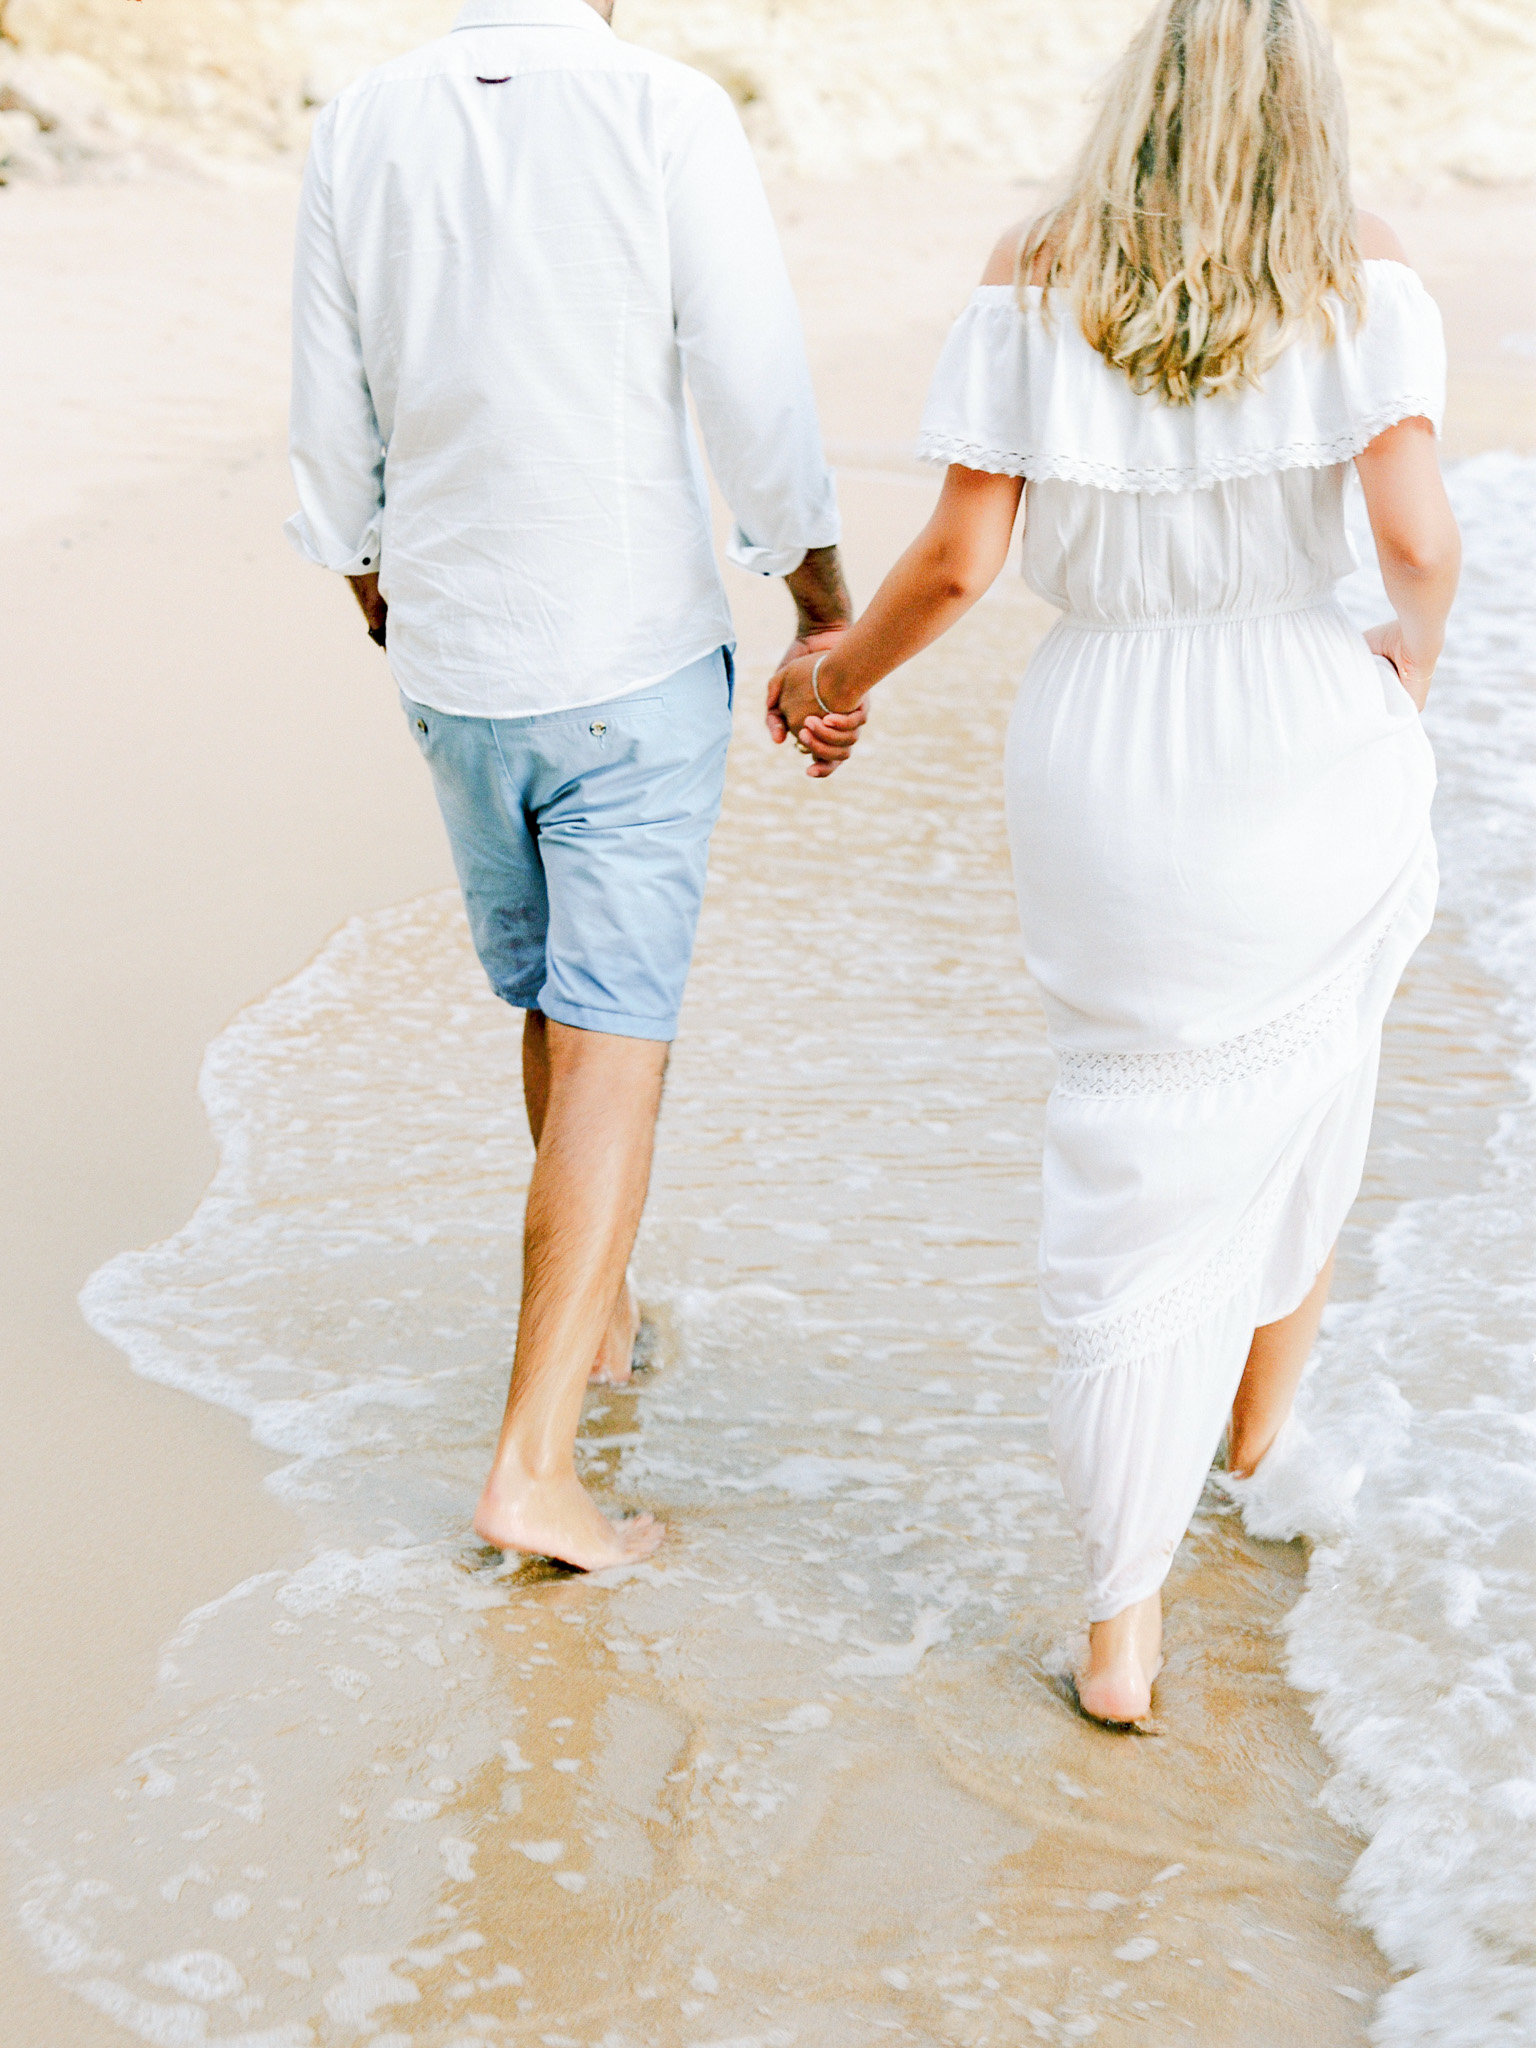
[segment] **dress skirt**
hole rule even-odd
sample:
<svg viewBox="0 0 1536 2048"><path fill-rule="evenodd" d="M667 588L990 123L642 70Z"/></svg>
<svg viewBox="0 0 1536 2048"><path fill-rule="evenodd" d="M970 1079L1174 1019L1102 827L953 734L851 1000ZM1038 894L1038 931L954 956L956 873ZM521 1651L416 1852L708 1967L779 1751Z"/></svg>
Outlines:
<svg viewBox="0 0 1536 2048"><path fill-rule="evenodd" d="M1371 1124L1384 1016L1403 970L1433 918L1438 872L1429 819L1435 764L1416 711L1388 663L1372 656L1329 593L1274 608L1131 624L1065 617L1028 668L1010 726L1006 769L1009 824L1027 962L1041 989L1059 1072L1046 1116L1040 1272L1043 1313L1059 1348L1051 1427L1062 1480L1087 1555L1091 1620L1107 1619L1161 1586L1217 1451L1256 1327L1291 1314L1310 1292L1359 1190Z"/></svg>

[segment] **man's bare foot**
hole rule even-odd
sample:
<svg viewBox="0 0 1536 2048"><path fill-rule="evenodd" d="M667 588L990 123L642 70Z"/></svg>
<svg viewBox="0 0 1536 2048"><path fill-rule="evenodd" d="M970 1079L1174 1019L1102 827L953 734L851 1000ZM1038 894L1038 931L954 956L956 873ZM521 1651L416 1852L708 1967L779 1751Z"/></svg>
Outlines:
<svg viewBox="0 0 1536 2048"><path fill-rule="evenodd" d="M1078 1699L1088 1717L1108 1724L1123 1725L1141 1721L1151 1708L1152 1687L1162 1668L1161 1638L1162 1628L1161 1596L1156 1592L1111 1619L1091 1625L1089 1633L1088 1667L1077 1676Z"/></svg>
<svg viewBox="0 0 1536 2048"><path fill-rule="evenodd" d="M647 1513L615 1523L602 1514L573 1472L561 1477L544 1481L494 1474L483 1493L474 1520L474 1529L486 1542L502 1550L550 1558L582 1571L598 1571L648 1558L660 1547L666 1529Z"/></svg>
<svg viewBox="0 0 1536 2048"><path fill-rule="evenodd" d="M626 1282L588 1378L592 1384L627 1385L632 1379L634 1353L640 1326L640 1309L632 1287Z"/></svg>

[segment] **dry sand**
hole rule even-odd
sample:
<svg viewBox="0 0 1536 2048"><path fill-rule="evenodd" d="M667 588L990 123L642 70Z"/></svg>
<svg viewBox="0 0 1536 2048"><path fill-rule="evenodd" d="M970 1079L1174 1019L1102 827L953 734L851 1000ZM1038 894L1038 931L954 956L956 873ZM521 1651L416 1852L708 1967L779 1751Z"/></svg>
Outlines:
<svg viewBox="0 0 1536 2048"><path fill-rule="evenodd" d="M378 658L359 631L343 587L296 561L277 532L290 498L280 446L290 177L246 183L19 186L0 195L0 272L11 286L0 373L13 402L0 425L7 730L0 815L8 880L4 1046L5 1283L0 1295L9 1448L0 1570L7 1654L0 1798L12 1802L106 1758L150 1685L158 1646L187 1609L292 1550L294 1531L258 1483L270 1464L229 1416L137 1381L79 1319L76 1290L113 1252L163 1236L189 1213L213 1162L193 1088L201 1050L234 1010L292 970L350 913L403 899L450 879L436 819ZM842 461L855 574L865 592L926 502L903 454L939 340L997 230L1030 196L1005 183L933 179L780 186L776 198L806 305L829 436ZM1446 311L1455 370L1448 453L1536 445L1530 201L1494 196L1391 209ZM0 2033L9 2048L84 2048L122 2038L4 1953ZM738 583L747 675L760 673L784 625L779 595Z"/></svg>
<svg viewBox="0 0 1536 2048"><path fill-rule="evenodd" d="M620 0L618 31L709 71L734 93L758 146L783 171L804 177L914 166L1027 178L1053 177L1077 141L1094 86L1148 11L1147 0L1099 0L1090 8L1043 0ZM0 46L0 177L10 151L20 174L91 157L106 161L212 151L259 158L301 142L313 109L365 66L446 30L457 12L456 0L163 0L141 7L114 0L4 0L0 15L15 47ZM1330 23L1350 96L1356 168L1367 178L1496 181L1536 176L1536 134L1525 114L1536 85L1536 18L1526 0L1315 0ZM43 134L27 120L30 107L51 124Z"/></svg>

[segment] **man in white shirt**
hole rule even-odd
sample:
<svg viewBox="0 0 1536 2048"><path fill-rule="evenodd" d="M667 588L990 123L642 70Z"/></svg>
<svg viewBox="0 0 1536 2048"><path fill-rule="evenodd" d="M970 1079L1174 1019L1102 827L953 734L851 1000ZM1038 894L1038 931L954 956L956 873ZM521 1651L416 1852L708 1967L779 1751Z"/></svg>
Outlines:
<svg viewBox="0 0 1536 2048"><path fill-rule="evenodd" d="M648 1515L612 1524L579 1484L572 1450L588 1377L627 1379L638 1317L625 1272L645 1199L662 1080L689 964L730 729L733 630L713 551L708 496L683 394L690 392L715 475L737 521L730 552L741 566L788 579L803 649L829 645L848 620L834 489L823 456L799 319L761 183L728 95L702 75L617 40L609 0L470 0L452 34L357 81L319 116L304 188L295 277L292 455L301 508L288 533L307 558L349 577L433 774L479 954L495 991L524 1012L524 1091L537 1157L528 1197L522 1309L505 1423L474 1526L491 1543L594 1570L650 1554L663 1532ZM857 738L861 715L806 720L796 735L815 775L831 774Z"/></svg>

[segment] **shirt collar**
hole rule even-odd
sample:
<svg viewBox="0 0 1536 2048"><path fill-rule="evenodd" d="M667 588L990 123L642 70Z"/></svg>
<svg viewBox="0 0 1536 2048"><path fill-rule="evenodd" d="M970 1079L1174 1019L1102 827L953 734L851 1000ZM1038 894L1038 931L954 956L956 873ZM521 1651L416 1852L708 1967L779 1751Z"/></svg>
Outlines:
<svg viewBox="0 0 1536 2048"><path fill-rule="evenodd" d="M454 25L455 31L496 26L585 28L611 33L601 16L586 0L467 0Z"/></svg>

